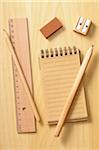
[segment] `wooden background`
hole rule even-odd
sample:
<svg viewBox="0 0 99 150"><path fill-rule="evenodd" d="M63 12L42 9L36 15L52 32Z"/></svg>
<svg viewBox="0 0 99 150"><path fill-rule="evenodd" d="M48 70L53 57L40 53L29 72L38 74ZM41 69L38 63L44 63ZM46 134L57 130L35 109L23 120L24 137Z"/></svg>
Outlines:
<svg viewBox="0 0 99 150"><path fill-rule="evenodd" d="M12 2L8 2L4 1L0 2L0 150L51 150L49 149L56 150L99 150L99 3L97 2L24 2L18 2L16 0ZM87 71L84 81L86 93L86 98L88 103L89 113L89 121L80 123L66 124L64 128L60 137L56 139L53 135L55 127L49 127L46 123L46 114L44 100L42 93L40 73L38 61L38 57L40 52L40 49L45 48L64 46L67 45L76 46L80 49L83 56L84 56L87 50L93 43L95 45L93 58ZM10 54L4 38L2 29L4 28L8 31L8 21L9 17L28 17L29 21L30 40L31 46L31 51L32 65L33 75L35 94L36 103L39 109L42 119L42 124L37 123L37 133L31 134L17 134L16 127L16 118L15 103L13 83L11 55ZM64 26L65 27L55 34L48 40L46 40L39 30L42 26L52 19L54 17L58 17ZM83 36L72 31L73 27L78 16L83 16L89 18L93 21L93 25L92 25L88 36Z"/></svg>

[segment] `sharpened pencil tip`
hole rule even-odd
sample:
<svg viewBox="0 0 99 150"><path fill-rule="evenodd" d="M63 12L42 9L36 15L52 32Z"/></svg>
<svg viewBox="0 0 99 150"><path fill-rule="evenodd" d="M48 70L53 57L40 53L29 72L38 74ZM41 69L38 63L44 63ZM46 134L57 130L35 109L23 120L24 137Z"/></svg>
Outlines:
<svg viewBox="0 0 99 150"><path fill-rule="evenodd" d="M10 37L7 31L5 30L7 29L3 29L4 34L5 32L5 37L11 38Z"/></svg>

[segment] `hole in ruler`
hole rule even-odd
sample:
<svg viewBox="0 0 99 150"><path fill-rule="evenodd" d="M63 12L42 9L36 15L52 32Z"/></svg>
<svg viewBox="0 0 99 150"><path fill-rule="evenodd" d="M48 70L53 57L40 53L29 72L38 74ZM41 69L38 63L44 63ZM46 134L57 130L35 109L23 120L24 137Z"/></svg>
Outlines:
<svg viewBox="0 0 99 150"><path fill-rule="evenodd" d="M17 77L17 73L15 76Z"/></svg>
<svg viewBox="0 0 99 150"><path fill-rule="evenodd" d="M11 22L13 22L13 19L10 19Z"/></svg>
<svg viewBox="0 0 99 150"><path fill-rule="evenodd" d="M24 111L26 108L27 107L23 107L22 110Z"/></svg>

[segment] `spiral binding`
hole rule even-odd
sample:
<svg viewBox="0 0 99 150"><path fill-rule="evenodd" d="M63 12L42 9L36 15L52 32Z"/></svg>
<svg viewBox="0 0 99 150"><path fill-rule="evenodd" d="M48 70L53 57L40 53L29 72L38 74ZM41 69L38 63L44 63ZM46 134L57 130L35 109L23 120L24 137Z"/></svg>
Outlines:
<svg viewBox="0 0 99 150"><path fill-rule="evenodd" d="M64 48L58 47L60 48L53 48L55 49L50 48L49 50L47 49L43 50L42 48L41 53L41 58L45 58L54 57L61 56L59 57L69 55L75 55L80 52L79 49L77 49L74 45L71 49L70 45L67 49L66 45Z"/></svg>

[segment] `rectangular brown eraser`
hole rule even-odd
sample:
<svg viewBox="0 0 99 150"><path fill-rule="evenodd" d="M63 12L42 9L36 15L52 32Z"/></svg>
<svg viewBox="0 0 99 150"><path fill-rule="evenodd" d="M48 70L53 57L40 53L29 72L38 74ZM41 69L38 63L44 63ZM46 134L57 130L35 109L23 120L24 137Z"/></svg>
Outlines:
<svg viewBox="0 0 99 150"><path fill-rule="evenodd" d="M50 22L40 29L40 30L47 40L47 38L48 38L54 33L62 27L63 27L63 26L59 20L55 17L54 19L50 21Z"/></svg>

